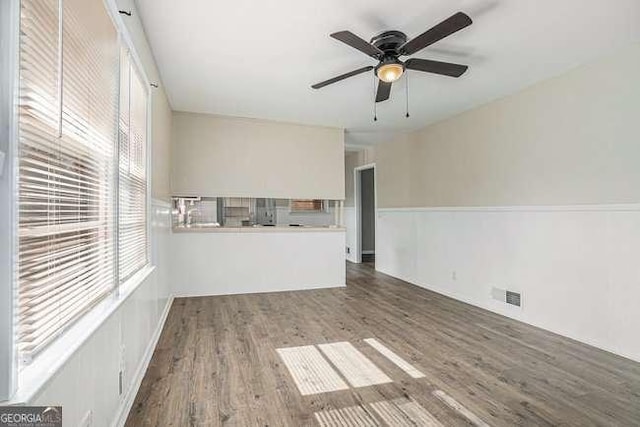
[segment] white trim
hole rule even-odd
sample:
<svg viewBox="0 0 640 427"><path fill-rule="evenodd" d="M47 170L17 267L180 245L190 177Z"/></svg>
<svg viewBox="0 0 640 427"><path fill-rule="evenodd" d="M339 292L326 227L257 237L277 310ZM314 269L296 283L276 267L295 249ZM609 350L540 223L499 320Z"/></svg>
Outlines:
<svg viewBox="0 0 640 427"><path fill-rule="evenodd" d="M130 386L121 402L111 426L116 427L124 426L134 402L143 379L149 365L158 342L167 319L174 297L170 296L168 299L160 319L155 330L151 340L146 349L142 360L138 366Z"/></svg>
<svg viewBox="0 0 640 427"><path fill-rule="evenodd" d="M327 286L323 285L306 287L303 289L296 287L276 289L262 290L238 292L234 291L228 292L221 292L213 293L209 292L203 293L182 293L174 294L175 298L207 297L212 296L247 295L268 294L273 293L296 292L314 291L324 289L333 289L346 287L346 284L342 284L338 285L333 285Z"/></svg>
<svg viewBox="0 0 640 427"><path fill-rule="evenodd" d="M375 250L362 250L361 253L363 255L373 255L375 254Z"/></svg>
<svg viewBox="0 0 640 427"><path fill-rule="evenodd" d="M370 163L365 165L359 166L354 168L354 190L355 212L354 225L355 223L354 262L357 263L362 263L362 257L361 244L362 239L361 226L361 216L362 214L360 204L361 206L361 173L363 170L372 169L374 170L374 225L375 233L377 236L378 199L377 188L377 182L376 163Z"/></svg>
<svg viewBox="0 0 640 427"><path fill-rule="evenodd" d="M622 203L618 204L586 204L564 205L533 205L511 206L467 206L433 207L418 207L396 208L377 208L378 212L476 212L577 212L600 211L640 211L640 203Z"/></svg>
<svg viewBox="0 0 640 427"><path fill-rule="evenodd" d="M277 225L275 226L239 226L235 227L231 226L205 227L192 227L178 226L172 227L172 232L177 234L188 233L275 233L297 233L320 232L344 232L347 230L343 227L335 226L299 226Z"/></svg>
<svg viewBox="0 0 640 427"><path fill-rule="evenodd" d="M17 187L17 108L17 90L19 86L19 75L18 70L19 54L20 4L18 0L0 0L0 149L4 154L2 170L0 174L0 203L8 207L0 212L0 234L3 238L0 250L0 321L0 400L9 398L17 391L17 356L15 341L14 303L16 292L15 268L17 255L17 219L18 209L16 201Z"/></svg>
<svg viewBox="0 0 640 427"><path fill-rule="evenodd" d="M149 265L138 272L122 285L120 294L116 296L115 292L93 308L58 338L45 350L35 358L32 363L22 368L20 372L17 393L8 402L2 402L3 405L25 404L33 399L54 377L57 373L76 353L85 343L105 322L134 292L140 285L146 281L156 268Z"/></svg>

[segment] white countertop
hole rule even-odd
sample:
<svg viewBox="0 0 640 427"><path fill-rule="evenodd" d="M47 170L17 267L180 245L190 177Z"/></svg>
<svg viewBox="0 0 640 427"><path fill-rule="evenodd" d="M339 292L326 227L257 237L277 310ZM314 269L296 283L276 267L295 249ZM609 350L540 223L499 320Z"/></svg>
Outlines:
<svg viewBox="0 0 640 427"><path fill-rule="evenodd" d="M173 232L180 233L257 233L288 232L344 232L346 228L339 226L290 226L286 225L278 226L245 226L237 227L215 226L203 226L193 225L191 226L178 226L172 228Z"/></svg>

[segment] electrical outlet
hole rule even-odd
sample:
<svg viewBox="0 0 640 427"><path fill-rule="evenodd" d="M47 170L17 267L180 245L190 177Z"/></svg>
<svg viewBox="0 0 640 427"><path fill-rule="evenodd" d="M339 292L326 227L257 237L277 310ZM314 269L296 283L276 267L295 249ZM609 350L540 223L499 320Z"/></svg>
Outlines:
<svg viewBox="0 0 640 427"><path fill-rule="evenodd" d="M350 247L347 246L346 249L346 253L349 254L350 254Z"/></svg>
<svg viewBox="0 0 640 427"><path fill-rule="evenodd" d="M498 288L494 286L493 288L492 286L491 294L492 298L498 301L505 302L506 300L506 290L504 289Z"/></svg>
<svg viewBox="0 0 640 427"><path fill-rule="evenodd" d="M457 273L456 271L452 271L451 276L452 280L456 281L457 279Z"/></svg>

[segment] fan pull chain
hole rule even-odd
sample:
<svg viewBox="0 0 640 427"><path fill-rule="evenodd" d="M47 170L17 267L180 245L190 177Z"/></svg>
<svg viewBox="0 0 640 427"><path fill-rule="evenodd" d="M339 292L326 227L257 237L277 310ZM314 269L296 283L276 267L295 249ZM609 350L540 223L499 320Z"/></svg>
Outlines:
<svg viewBox="0 0 640 427"><path fill-rule="evenodd" d="M408 118L410 117L409 110L409 73L406 73L405 81L406 97L406 116L404 117Z"/></svg>
<svg viewBox="0 0 640 427"><path fill-rule="evenodd" d="M373 84L373 101L374 105L373 106L374 116L373 120L376 121L377 121L377 112L376 93L376 81L377 79L375 74L374 73Z"/></svg>

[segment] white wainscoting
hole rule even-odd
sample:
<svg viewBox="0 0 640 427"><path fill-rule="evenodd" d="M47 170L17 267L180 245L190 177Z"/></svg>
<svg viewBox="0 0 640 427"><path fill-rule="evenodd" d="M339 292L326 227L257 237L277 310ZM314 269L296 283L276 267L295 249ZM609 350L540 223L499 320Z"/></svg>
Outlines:
<svg viewBox="0 0 640 427"><path fill-rule="evenodd" d="M169 204L155 200L152 205L152 262L156 267L121 304L86 340L53 375L28 403L35 405L63 405L64 426L90 425L94 427L123 425L152 355L171 304L171 299L168 294L168 238L170 231L170 217ZM119 373L121 365L123 369L123 394L119 395Z"/></svg>
<svg viewBox="0 0 640 427"><path fill-rule="evenodd" d="M637 337L640 321L640 204L624 205L598 205L533 207L386 209L378 209L376 268L382 272L457 299L595 346L640 362L640 341ZM509 306L492 298L492 287L522 292L522 308Z"/></svg>
<svg viewBox="0 0 640 427"><path fill-rule="evenodd" d="M171 237L172 243L171 267L172 293L176 296L199 296L284 291L345 286L344 230L310 231L275 231L270 229L263 232L174 232Z"/></svg>

